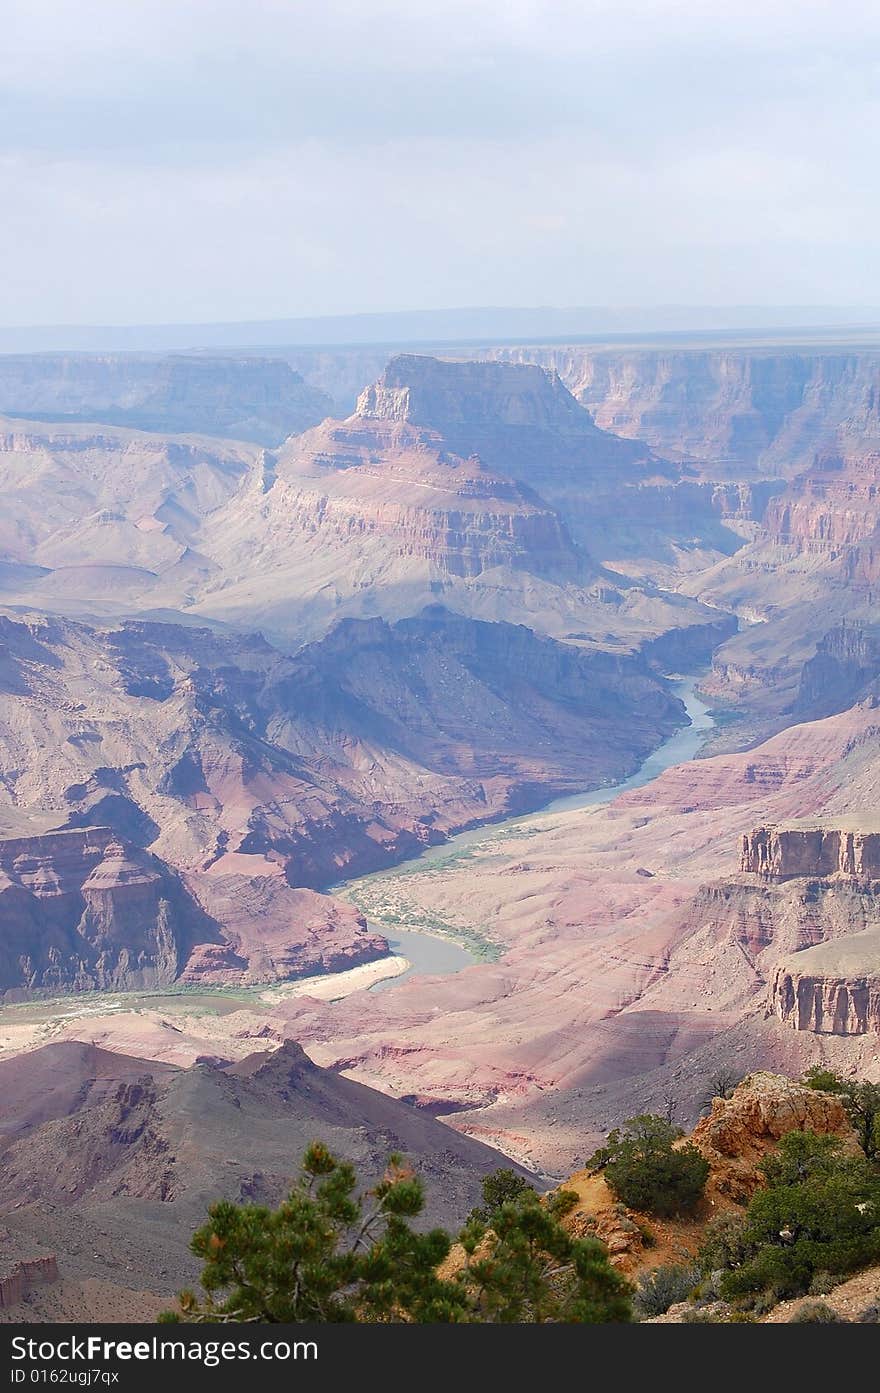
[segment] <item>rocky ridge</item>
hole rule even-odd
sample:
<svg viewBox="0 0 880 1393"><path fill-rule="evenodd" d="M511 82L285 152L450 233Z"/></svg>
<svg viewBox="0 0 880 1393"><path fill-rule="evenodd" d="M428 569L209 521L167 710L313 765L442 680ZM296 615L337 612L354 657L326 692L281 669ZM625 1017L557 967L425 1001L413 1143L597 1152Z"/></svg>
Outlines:
<svg viewBox="0 0 880 1393"><path fill-rule="evenodd" d="M691 460L708 471L722 470L745 477L798 473L843 429L854 435L869 435L877 415L880 356L876 350L842 351L795 348L676 349L563 347L525 347L494 350L492 355L504 361L536 363L558 374L571 392L592 412L600 428L643 441L665 457Z"/></svg>
<svg viewBox="0 0 880 1393"><path fill-rule="evenodd" d="M380 1179L391 1151L402 1151L427 1184L426 1223L459 1224L479 1198L481 1176L497 1168L504 1159L488 1147L461 1136L420 1111L314 1065L297 1045L290 1041L273 1052L260 1051L235 1064L218 1058L183 1070L73 1044L55 1044L0 1063L0 1212L18 1253L58 1253L57 1269L66 1284L111 1276L135 1313L140 1292L164 1293L166 1308L177 1291L196 1280L199 1266L187 1249L190 1235L217 1197L276 1205L288 1191L304 1148L317 1137L354 1164L366 1185ZM25 1294L18 1278L6 1291L11 1300ZM28 1319L27 1306L19 1305L16 1316ZM48 1078L53 1086L38 1092Z"/></svg>

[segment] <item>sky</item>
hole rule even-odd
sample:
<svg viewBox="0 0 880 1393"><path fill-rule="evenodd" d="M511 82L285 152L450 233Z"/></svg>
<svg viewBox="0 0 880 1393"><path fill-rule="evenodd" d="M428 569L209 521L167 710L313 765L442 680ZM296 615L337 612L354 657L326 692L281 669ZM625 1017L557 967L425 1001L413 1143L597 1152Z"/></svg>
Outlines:
<svg viewBox="0 0 880 1393"><path fill-rule="evenodd" d="M219 321L480 305L865 305L880 299L880 6L872 0L306 0L0 0L3 41L0 104L0 325Z"/></svg>

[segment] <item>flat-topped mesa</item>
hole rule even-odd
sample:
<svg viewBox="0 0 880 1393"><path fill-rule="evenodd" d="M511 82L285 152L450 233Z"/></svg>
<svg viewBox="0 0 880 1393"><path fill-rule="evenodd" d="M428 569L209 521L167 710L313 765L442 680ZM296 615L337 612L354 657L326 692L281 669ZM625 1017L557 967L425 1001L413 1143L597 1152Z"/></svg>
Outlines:
<svg viewBox="0 0 880 1393"><path fill-rule="evenodd" d="M862 932L815 946L789 956L778 965L771 988L771 1002L774 1013L785 1024L797 1031L844 1036L880 1034L880 929L873 927Z"/></svg>
<svg viewBox="0 0 880 1393"><path fill-rule="evenodd" d="M437 429L468 424L491 424L498 427L532 427L574 430L586 435L601 435L588 412L577 402L558 377L535 365L441 360L427 356L404 354L392 359L379 379L360 394L356 410L357 416L408 422Z"/></svg>
<svg viewBox="0 0 880 1393"><path fill-rule="evenodd" d="M740 868L742 872L759 876L764 880L776 882L799 877L823 878L836 875L871 878L880 877L880 830L865 830L812 826L787 827L761 826L743 835Z"/></svg>

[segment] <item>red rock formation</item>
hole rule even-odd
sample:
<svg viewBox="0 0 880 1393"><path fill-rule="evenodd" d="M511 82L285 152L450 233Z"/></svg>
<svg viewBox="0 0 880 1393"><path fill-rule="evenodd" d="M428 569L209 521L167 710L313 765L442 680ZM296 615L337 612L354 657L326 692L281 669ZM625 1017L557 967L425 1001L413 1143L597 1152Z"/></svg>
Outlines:
<svg viewBox="0 0 880 1393"><path fill-rule="evenodd" d="M35 1286L58 1280L57 1258L54 1253L35 1254L26 1247L7 1230L0 1225L0 1309L7 1309L16 1305L27 1297Z"/></svg>
<svg viewBox="0 0 880 1393"><path fill-rule="evenodd" d="M488 471L477 458L462 458L451 452L445 438L434 431L396 420L374 419L359 414L342 423L330 421L294 441L279 457L273 502L292 528L323 532L341 542L353 537L381 537L390 555L425 558L452 575L468 577L499 566L570 577L589 573L555 511L508 475Z"/></svg>

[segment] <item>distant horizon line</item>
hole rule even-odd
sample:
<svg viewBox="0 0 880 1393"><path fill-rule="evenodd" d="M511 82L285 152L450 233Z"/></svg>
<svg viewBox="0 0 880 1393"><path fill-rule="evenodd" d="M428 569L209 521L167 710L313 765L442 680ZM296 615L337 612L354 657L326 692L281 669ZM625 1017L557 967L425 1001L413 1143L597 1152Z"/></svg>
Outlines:
<svg viewBox="0 0 880 1393"><path fill-rule="evenodd" d="M597 314L619 316L682 313L700 316L718 313L756 313L762 316L779 313L855 314L858 321L871 322L880 317L880 305L806 301L785 302L721 301L704 303L672 300L658 302L512 305L504 304L425 306L413 309L359 310L306 314L209 318L186 318L108 321L104 320L65 320L0 323L0 333L77 330L104 330L217 328L305 324L372 319L405 319L423 316L536 314L563 315Z"/></svg>
<svg viewBox="0 0 880 1393"><path fill-rule="evenodd" d="M193 352L215 349L261 351L303 348L383 347L404 345L465 345L509 341L555 343L669 336L822 335L880 330L880 306L795 304L783 305L691 305L671 303L644 306L466 306L447 309L364 311L340 314L253 319L104 324L41 324L0 326L0 353Z"/></svg>

